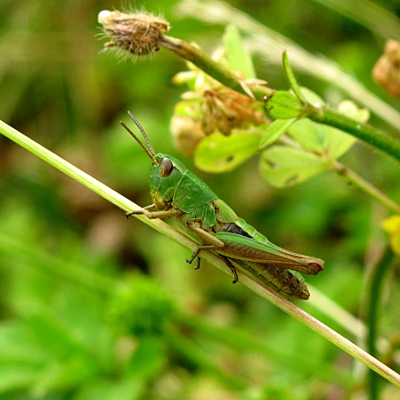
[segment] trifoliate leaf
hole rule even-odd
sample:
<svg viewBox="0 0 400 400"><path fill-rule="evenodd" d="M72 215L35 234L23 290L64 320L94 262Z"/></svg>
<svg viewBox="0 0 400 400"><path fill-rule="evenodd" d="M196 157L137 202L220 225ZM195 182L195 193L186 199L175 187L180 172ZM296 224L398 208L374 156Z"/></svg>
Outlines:
<svg viewBox="0 0 400 400"><path fill-rule="evenodd" d="M289 92L285 91L276 91L269 97L266 100L265 106L267 114L271 119L289 119L299 117L303 112L303 105L295 95Z"/></svg>
<svg viewBox="0 0 400 400"><path fill-rule="evenodd" d="M263 150L278 140L280 136L286 132L290 126L297 119L286 119L284 120L276 120L271 123L264 132L261 139L259 146L259 150Z"/></svg>
<svg viewBox="0 0 400 400"><path fill-rule="evenodd" d="M289 129L289 134L305 149L320 154L326 158L332 159L336 159L343 155L354 143L357 140L352 136L347 134L337 129L329 127L325 125L319 124L307 119L303 119L295 122Z"/></svg>
<svg viewBox="0 0 400 400"><path fill-rule="evenodd" d="M225 136L217 132L202 140L195 151L194 161L196 166L200 169L207 172L216 173L226 172L232 170L252 156L257 150L261 135L249 132L234 132L229 136Z"/></svg>
<svg viewBox="0 0 400 400"><path fill-rule="evenodd" d="M300 149L283 146L275 146L264 151L260 160L260 170L265 179L272 185L278 187L292 186L301 183L325 170L326 165L323 159L313 154Z"/></svg>

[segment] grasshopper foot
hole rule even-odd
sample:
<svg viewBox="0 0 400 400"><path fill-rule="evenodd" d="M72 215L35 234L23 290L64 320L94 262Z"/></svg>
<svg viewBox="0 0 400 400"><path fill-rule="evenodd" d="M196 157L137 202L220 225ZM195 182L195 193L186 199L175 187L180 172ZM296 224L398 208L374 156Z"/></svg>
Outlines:
<svg viewBox="0 0 400 400"><path fill-rule="evenodd" d="M185 261L189 264L193 264L192 263L195 258L197 258L196 267L195 265L194 269L199 269L200 267L200 257L198 257L199 253L203 250L212 249L215 247L212 245L204 245L197 247L197 248L193 253L190 259L188 259Z"/></svg>
<svg viewBox="0 0 400 400"><path fill-rule="evenodd" d="M197 261L195 266L194 267L195 270L200 269L200 265L201 259L200 257L197 257Z"/></svg>
<svg viewBox="0 0 400 400"><path fill-rule="evenodd" d="M199 269L200 267L201 258L199 257L198 256L198 255L202 249L200 247L195 250L195 251L192 255L190 259L186 259L186 261L188 264L192 264L195 258L197 258L197 261L195 266L194 267L195 270Z"/></svg>
<svg viewBox="0 0 400 400"><path fill-rule="evenodd" d="M127 219L128 217L128 219L133 215L140 215L145 214L141 211L129 211L131 212L126 212L125 215Z"/></svg>
<svg viewBox="0 0 400 400"><path fill-rule="evenodd" d="M233 284L237 283L239 279L238 276L236 269L234 266L227 257L223 257L222 255L222 257L227 265L230 269L233 275L233 279L234 278L232 282Z"/></svg>
<svg viewBox="0 0 400 400"><path fill-rule="evenodd" d="M198 257L199 252L200 254L201 248L202 247L198 247L194 252L191 257L190 259L186 259L186 261L188 264L192 264L194 259L197 257L197 262L195 267L193 268L195 269L199 269L200 265L200 257Z"/></svg>

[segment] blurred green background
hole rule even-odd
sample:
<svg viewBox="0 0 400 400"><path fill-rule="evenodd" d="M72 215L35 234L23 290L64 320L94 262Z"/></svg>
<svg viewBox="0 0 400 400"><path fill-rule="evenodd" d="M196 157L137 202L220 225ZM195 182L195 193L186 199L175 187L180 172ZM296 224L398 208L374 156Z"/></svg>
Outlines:
<svg viewBox="0 0 400 400"><path fill-rule="evenodd" d="M198 272L184 262L190 253L134 219L128 221L122 212L1 136L0 141L0 399L350 399L367 394L364 373L354 361L336 348L239 284L232 287L230 278L204 263ZM306 280L352 314L362 316L366 268L376 259L385 240L378 224L388 213L335 175L328 172L294 188L279 190L268 186L259 175L256 158L228 175L207 175L195 170L192 161L175 150L168 126L183 89L172 84L172 77L187 66L165 49L141 62L121 61L101 51L104 41L99 39L98 12L104 9L119 9L121 4L112 1L68 0L0 0L0 115L1 119L140 205L149 205L148 182L149 158L119 125L120 120L128 121L126 111L130 109L147 131L156 150L178 156L244 218L274 242L291 250L325 259L326 270L320 275ZM397 109L400 105L373 82L370 71L384 49L385 35L341 12L340 1L327 8L316 1L237 1L226 2L291 39L307 50L331 58L374 93ZM197 43L210 55L219 45L224 26L185 17L177 11L180 1L153 1L122 5L161 14L171 23L170 35ZM399 166L363 145L358 145L345 156L345 162L392 197L399 198ZM381 319L381 336L399 335L399 286L397 269L390 277L390 296ZM258 76L275 89L287 89L281 67L256 56L255 63ZM330 100L346 97L336 87L299 73L299 81ZM348 336L344 329L314 307L311 300L300 305ZM398 1L373 1L394 15L400 12ZM382 130L392 130L374 115L371 122ZM393 388L384 385L385 395Z"/></svg>

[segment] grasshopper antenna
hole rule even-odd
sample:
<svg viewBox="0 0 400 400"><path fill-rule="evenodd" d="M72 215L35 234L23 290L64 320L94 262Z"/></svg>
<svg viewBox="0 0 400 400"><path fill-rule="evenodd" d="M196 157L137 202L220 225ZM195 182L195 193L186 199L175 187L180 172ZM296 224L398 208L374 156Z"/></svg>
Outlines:
<svg viewBox="0 0 400 400"><path fill-rule="evenodd" d="M128 114L132 120L141 132L146 142L151 153L154 159L155 153L154 149L144 129L141 125L129 110L128 113Z"/></svg>
<svg viewBox="0 0 400 400"><path fill-rule="evenodd" d="M126 124L122 121L120 121L121 124L127 131L133 137L149 156L152 159L153 163L157 163L156 159L155 158L155 152L153 147L144 129L141 125L132 114L132 113L128 111L128 114L132 120L141 132L148 146L148 148L144 146L144 145L139 139Z"/></svg>

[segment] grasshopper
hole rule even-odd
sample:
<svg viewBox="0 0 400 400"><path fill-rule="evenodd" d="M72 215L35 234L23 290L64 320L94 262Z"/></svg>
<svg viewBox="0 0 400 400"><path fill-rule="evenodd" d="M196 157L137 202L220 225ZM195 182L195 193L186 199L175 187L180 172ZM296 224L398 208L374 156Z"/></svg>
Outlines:
<svg viewBox="0 0 400 400"><path fill-rule="evenodd" d="M275 245L241 218L202 181L185 167L178 159L163 153L156 153L148 137L143 128L129 111L129 116L141 132L148 147L121 121L122 126L126 129L144 150L152 161L150 176L150 193L153 203L139 211L128 212L127 216L142 214L151 219L171 217L175 219L183 232L201 243L187 261L190 265L196 258L196 269L200 267L200 252L204 250L212 251L222 258L231 270L234 278L233 283L238 281L237 268L250 275L259 283L267 288L288 298L309 299L309 293L305 283L292 274L290 270L312 275L318 274L323 268L323 260L294 253Z"/></svg>

